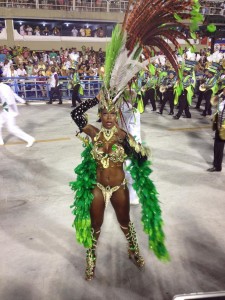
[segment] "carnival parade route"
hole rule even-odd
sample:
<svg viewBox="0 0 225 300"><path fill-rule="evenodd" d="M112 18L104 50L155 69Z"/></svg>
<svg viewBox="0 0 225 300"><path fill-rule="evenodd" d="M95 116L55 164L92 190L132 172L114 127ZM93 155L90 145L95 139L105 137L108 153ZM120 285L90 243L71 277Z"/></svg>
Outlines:
<svg viewBox="0 0 225 300"><path fill-rule="evenodd" d="M211 166L213 155L213 136L210 118L203 118L198 111L191 109L192 119L181 118L174 121L165 111L162 116L148 110L141 115L142 130L142 141L151 148L152 172L151 176L157 188L165 225L166 243L172 260L168 263L159 262L148 249L147 237L143 232L140 217L141 206L131 206L131 217L135 224L141 251L146 263L145 268L141 271L128 259L125 239L118 225L115 214L111 205L107 207L97 250L97 258L96 275L93 281L88 282L84 280L85 264L85 249L76 242L74 230L71 225L73 221L70 206L73 202L73 194L68 184L75 179L74 169L81 161L80 154L84 148L81 141L75 136L78 129L70 118L71 104L67 103L60 106L39 105L19 106L20 114L17 118L18 126L36 138L36 143L30 148L26 148L23 142L3 131L5 145L0 148L0 300L7 300L117 300L170 300L177 294L225 290L225 237L224 233L225 189L225 163L222 172L209 173L205 171ZM97 107L88 111L90 123L97 126Z"/></svg>

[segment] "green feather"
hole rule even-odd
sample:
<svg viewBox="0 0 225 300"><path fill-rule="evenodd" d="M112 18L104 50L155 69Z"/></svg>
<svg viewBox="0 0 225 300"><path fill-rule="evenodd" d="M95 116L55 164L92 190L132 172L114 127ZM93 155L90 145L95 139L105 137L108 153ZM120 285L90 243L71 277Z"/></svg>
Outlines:
<svg viewBox="0 0 225 300"><path fill-rule="evenodd" d="M148 235L149 239L149 249L152 250L157 257L158 258L163 261L169 261L170 257L165 245L165 236L162 228L163 224L161 214L161 210L159 205L158 196L157 198L158 193L153 183L148 176L149 176L152 171L149 166L150 166L150 162L146 161L140 164L134 157L131 157L131 163L128 168L134 182L133 186L137 193L141 204L142 210L142 221L144 232Z"/></svg>
<svg viewBox="0 0 225 300"><path fill-rule="evenodd" d="M77 178L75 182L70 182L71 189L75 192L74 202L71 206L72 212L75 216L75 219L72 226L76 229L76 238L78 242L83 244L85 247L89 248L92 246L91 231L90 206L92 202L93 198L92 190L96 184L96 163L91 154L92 144L88 144L84 150L81 155L83 158L82 163L78 165L75 169L75 174L77 174Z"/></svg>
<svg viewBox="0 0 225 300"><path fill-rule="evenodd" d="M204 18L202 14L200 12L200 7L201 7L198 0L194 0L193 3L191 14L191 19L190 30L193 32L197 30L198 30L199 23L202 22L203 22Z"/></svg>
<svg viewBox="0 0 225 300"><path fill-rule="evenodd" d="M183 50L180 46L178 49L178 51L179 55L183 55Z"/></svg>
<svg viewBox="0 0 225 300"><path fill-rule="evenodd" d="M109 89L110 80L112 71L115 64L116 59L118 56L121 50L121 49L125 42L124 36L121 29L119 25L116 25L113 31L111 40L109 44L107 46L106 51L105 64L105 68L104 83L106 88Z"/></svg>
<svg viewBox="0 0 225 300"><path fill-rule="evenodd" d="M156 68L155 67L153 64L149 64L149 72L153 75L155 75Z"/></svg>
<svg viewBox="0 0 225 300"><path fill-rule="evenodd" d="M181 21L182 21L182 18L176 13L175 12L174 16L176 20Z"/></svg>
<svg viewBox="0 0 225 300"><path fill-rule="evenodd" d="M207 31L211 32L211 33L216 31L217 27L216 28L215 24L212 24L212 23L207 26Z"/></svg>
<svg viewBox="0 0 225 300"><path fill-rule="evenodd" d="M196 38L196 33L192 32L190 32L190 34L192 38L192 39L196 39L197 37Z"/></svg>

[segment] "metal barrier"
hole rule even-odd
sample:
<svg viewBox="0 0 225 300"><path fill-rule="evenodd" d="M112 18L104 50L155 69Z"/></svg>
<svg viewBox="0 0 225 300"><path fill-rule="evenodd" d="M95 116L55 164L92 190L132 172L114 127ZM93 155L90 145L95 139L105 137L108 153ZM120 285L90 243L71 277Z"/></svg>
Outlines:
<svg viewBox="0 0 225 300"><path fill-rule="evenodd" d="M50 85L48 81L49 77L4 77L3 82L7 83L13 90L13 91L26 100L30 101L35 100L40 100L45 101L49 100L50 92ZM85 79L81 80L81 84L85 93L80 98L92 98L96 96L101 88L102 82L98 77L85 77ZM69 84L72 78L59 76L59 80L60 88L62 95L62 99L72 99L72 88Z"/></svg>
<svg viewBox="0 0 225 300"><path fill-rule="evenodd" d="M46 0L36 0L32 3L26 0L0 0L0 6L9 8L32 9L44 9L55 10L78 11L92 11L121 12L125 12L128 4L128 0L60 0L54 0L50 1Z"/></svg>

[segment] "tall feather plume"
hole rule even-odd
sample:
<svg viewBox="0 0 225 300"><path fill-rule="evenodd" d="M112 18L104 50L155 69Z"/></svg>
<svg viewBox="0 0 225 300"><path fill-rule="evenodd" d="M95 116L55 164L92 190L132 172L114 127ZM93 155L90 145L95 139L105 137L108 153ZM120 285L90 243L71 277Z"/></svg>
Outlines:
<svg viewBox="0 0 225 300"><path fill-rule="evenodd" d="M198 22L203 19L199 11L200 6L197 0L137 0L130 0L121 29L117 24L113 32L111 42L107 47L105 65L104 86L109 98L116 102L131 79L142 69L149 63L151 56L159 49L162 51L178 74L181 74L178 65L177 59L174 48L180 52L181 48L177 39L182 39L189 43L188 38L180 31L190 27L186 25L181 21L188 19L192 20L190 26L192 30L196 30ZM149 60L142 63L139 62L142 52ZM167 41L171 41L169 45Z"/></svg>
<svg viewBox="0 0 225 300"><path fill-rule="evenodd" d="M128 50L124 47L118 57L115 63L114 68L111 75L110 86L111 89L116 93L118 93L126 88L127 84L137 73L143 69L148 65L149 61L147 60L141 63L140 64L139 60L141 53L138 46L136 46L133 50L131 54L128 56Z"/></svg>
<svg viewBox="0 0 225 300"><path fill-rule="evenodd" d="M184 40L189 43L188 39L177 29L188 29L190 27L181 22L188 19L191 20L190 26L191 30L197 30L197 24L203 19L199 11L200 6L197 0L164 0L166 1L158 0L138 0L136 1L130 1L128 7L122 27L127 33L128 39L127 37L126 47L131 52L138 42L140 46L152 49L160 49L166 56L177 72L178 70L178 65L174 49L178 50L180 46L177 40L179 38ZM165 43L165 39L169 40L172 44Z"/></svg>
<svg viewBox="0 0 225 300"><path fill-rule="evenodd" d="M118 24L113 30L111 42L107 45L106 53L105 66L105 72L104 79L103 77L105 87L108 89L110 88L110 80L111 74L115 64L115 62L118 56L125 44L126 40L125 34L124 34Z"/></svg>

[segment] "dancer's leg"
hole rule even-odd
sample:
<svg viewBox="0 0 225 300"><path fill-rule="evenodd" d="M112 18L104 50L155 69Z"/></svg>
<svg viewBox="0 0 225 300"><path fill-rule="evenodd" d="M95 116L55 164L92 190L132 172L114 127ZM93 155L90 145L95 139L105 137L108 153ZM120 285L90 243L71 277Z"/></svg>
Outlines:
<svg viewBox="0 0 225 300"><path fill-rule="evenodd" d="M7 126L7 128L9 132L21 139L27 142L28 143L27 146L32 146L32 145L35 140L34 138L23 131L17 126L15 121L15 117L13 117L9 112L7 116L7 122L6 120Z"/></svg>
<svg viewBox="0 0 225 300"><path fill-rule="evenodd" d="M128 250L129 258L133 257L136 263L139 267L143 267L144 263L144 260L140 253L138 244L136 234L133 223L131 222L130 221L130 216L129 193L128 189L125 185L125 189L124 187L122 187L112 194L111 202L116 213L117 218L121 228L128 242Z"/></svg>
<svg viewBox="0 0 225 300"><path fill-rule="evenodd" d="M87 250L86 257L87 266L86 267L86 272L85 272L87 281L88 280L89 280L93 279L96 262L96 253L97 241L99 237L104 217L105 204L103 196L101 191L97 186L93 191L94 198L91 205L90 212L91 219L92 233L92 247Z"/></svg>
<svg viewBox="0 0 225 300"><path fill-rule="evenodd" d="M2 129L5 122L4 120L4 116L2 112L0 115L0 145L4 145L4 143L2 135Z"/></svg>

